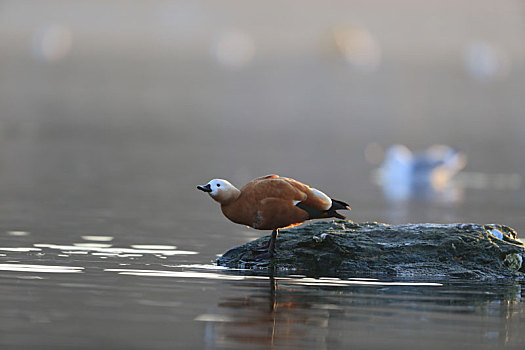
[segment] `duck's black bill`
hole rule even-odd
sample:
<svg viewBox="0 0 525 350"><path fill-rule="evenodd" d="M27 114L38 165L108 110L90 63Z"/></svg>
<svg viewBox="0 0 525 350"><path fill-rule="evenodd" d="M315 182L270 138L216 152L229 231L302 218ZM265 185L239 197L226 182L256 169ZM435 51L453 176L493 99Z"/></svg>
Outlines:
<svg viewBox="0 0 525 350"><path fill-rule="evenodd" d="M212 191L211 186L208 184L204 186L199 185L198 187L197 185L197 189L202 190L200 191L208 192L208 193Z"/></svg>

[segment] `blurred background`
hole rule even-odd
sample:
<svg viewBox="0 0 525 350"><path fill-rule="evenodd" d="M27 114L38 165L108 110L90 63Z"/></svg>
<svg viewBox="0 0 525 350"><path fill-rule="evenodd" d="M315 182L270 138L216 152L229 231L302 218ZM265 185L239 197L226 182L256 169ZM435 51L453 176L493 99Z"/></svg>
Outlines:
<svg viewBox="0 0 525 350"><path fill-rule="evenodd" d="M294 177L352 205L351 220L397 223L430 221L439 222L469 221L505 223L521 231L525 230L523 175L525 168L525 100L523 96L525 77L525 4L521 1L376 1L280 1L276 2L228 1L16 1L0 2L0 212L5 229L20 228L51 234L103 230L113 235L143 236L163 229L167 236L199 230L199 240L245 230L226 221L215 204L194 189L213 178L225 178L240 186L255 177L271 173ZM446 151L459 157L443 177L433 171L449 160ZM448 146L435 160L425 152L434 145ZM214 250L229 248L229 242Z"/></svg>
<svg viewBox="0 0 525 350"><path fill-rule="evenodd" d="M21 349L172 348L244 349L249 346L320 349L360 344L373 348L459 348L494 345L523 349L523 295L521 284L506 286L449 282L449 287L357 283L343 287L304 286L299 278L293 286L216 270L214 259L228 249L269 233L234 224L224 218L217 204L194 187L215 178L225 178L240 187L253 178L273 173L295 178L350 204L349 220L393 223L424 222L467 222L508 224L525 239L525 38L525 2L477 0L321 1L186 1L134 0L118 1L0 0L0 292L0 347Z"/></svg>

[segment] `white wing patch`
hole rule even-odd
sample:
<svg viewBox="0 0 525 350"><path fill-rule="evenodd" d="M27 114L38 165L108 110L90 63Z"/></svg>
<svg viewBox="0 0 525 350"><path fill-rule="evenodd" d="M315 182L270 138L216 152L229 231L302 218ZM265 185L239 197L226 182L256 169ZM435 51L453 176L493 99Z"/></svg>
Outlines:
<svg viewBox="0 0 525 350"><path fill-rule="evenodd" d="M332 200L324 193L314 188L311 188L313 194L324 202L326 203L325 207L322 209L327 210L332 206Z"/></svg>

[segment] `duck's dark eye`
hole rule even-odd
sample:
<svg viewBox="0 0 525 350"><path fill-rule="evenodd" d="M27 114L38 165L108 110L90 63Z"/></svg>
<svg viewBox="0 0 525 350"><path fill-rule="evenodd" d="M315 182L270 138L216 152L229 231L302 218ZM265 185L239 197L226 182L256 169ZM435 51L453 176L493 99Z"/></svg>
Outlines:
<svg viewBox="0 0 525 350"><path fill-rule="evenodd" d="M217 187L220 187L222 185L218 184L217 183Z"/></svg>

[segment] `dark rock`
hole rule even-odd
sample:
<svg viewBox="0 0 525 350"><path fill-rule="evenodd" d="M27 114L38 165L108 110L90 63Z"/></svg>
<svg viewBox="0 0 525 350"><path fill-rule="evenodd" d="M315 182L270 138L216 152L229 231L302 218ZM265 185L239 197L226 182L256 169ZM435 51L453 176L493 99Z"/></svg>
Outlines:
<svg viewBox="0 0 525 350"><path fill-rule="evenodd" d="M270 260L257 260L254 248L268 241L270 236L263 237L239 247L233 248L216 260L218 265L235 268L272 269L297 272L312 275L328 275L342 277L386 274L401 277L432 278L525 278L525 267L522 263L525 256L525 245L517 239L516 231L506 226L494 224L489 225L471 224L409 224L393 226L373 222L365 223L356 223L349 221L335 221L333 222L315 222L299 227L281 230L277 239L275 257Z"/></svg>

